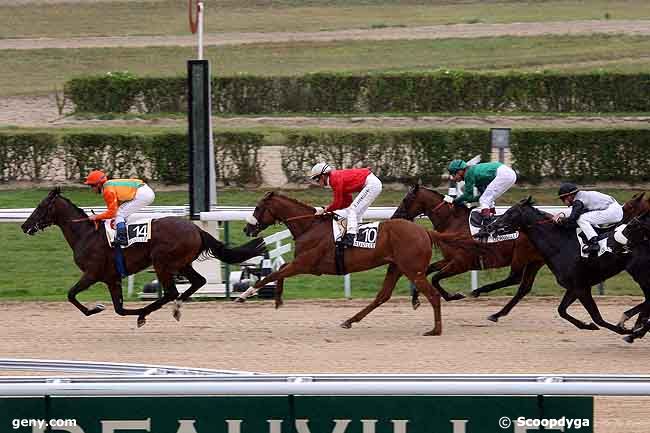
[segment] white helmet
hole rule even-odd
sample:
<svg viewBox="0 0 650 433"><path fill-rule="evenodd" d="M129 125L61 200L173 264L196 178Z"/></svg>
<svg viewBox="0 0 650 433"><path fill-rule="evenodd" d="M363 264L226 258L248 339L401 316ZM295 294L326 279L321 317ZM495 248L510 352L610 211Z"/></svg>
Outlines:
<svg viewBox="0 0 650 433"><path fill-rule="evenodd" d="M332 166L327 163L323 162L318 163L312 167L310 174L310 177L313 181L322 175L330 173L332 170Z"/></svg>

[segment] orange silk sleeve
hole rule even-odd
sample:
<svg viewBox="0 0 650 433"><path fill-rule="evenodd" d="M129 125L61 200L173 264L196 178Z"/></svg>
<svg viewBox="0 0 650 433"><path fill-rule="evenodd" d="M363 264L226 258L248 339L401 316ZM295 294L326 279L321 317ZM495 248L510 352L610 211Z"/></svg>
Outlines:
<svg viewBox="0 0 650 433"><path fill-rule="evenodd" d="M110 219L114 218L116 216L119 204L117 194L115 191L109 190L103 190L103 196L104 200L107 206L107 210L100 214L95 216L95 219L99 220Z"/></svg>

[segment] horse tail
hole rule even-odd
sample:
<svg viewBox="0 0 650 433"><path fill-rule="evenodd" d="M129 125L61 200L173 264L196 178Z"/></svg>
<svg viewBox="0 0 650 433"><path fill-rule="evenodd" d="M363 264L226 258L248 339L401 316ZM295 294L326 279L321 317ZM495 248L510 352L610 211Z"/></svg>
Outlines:
<svg viewBox="0 0 650 433"><path fill-rule="evenodd" d="M229 264L234 264L243 262L253 257L264 255L267 251L263 238L256 238L239 247L231 248L226 247L225 244L216 239L204 230L200 230L200 233L202 242L201 253L205 257L212 257Z"/></svg>
<svg viewBox="0 0 650 433"><path fill-rule="evenodd" d="M488 252L488 248L482 243L477 241L470 237L462 236L457 233L442 233L432 230L427 230L427 233L432 243L432 247L439 249L444 246L466 250L474 254L483 255Z"/></svg>

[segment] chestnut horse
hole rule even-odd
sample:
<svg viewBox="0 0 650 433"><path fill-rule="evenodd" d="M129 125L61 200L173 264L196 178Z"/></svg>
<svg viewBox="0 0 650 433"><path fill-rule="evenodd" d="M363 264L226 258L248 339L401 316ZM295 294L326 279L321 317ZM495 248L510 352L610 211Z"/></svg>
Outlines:
<svg viewBox="0 0 650 433"><path fill-rule="evenodd" d="M442 330L439 293L428 283L426 276L426 270L430 260L433 246L452 244L460 248L481 248L472 240L457 240L429 230L417 224L403 220L389 220L380 223L375 248L370 249L353 247L345 250L344 264L347 273L359 272L388 264L388 269L381 289L372 303L341 324L345 328L350 328L353 323L362 320L366 315L389 299L399 278L404 274L427 297L434 310L434 328L423 335L440 335ZM332 214L316 216L314 207L277 193L269 192L257 205L251 219L244 229L247 236L256 236L267 227L277 222L285 224L292 234L295 241L295 259L259 281L239 298L242 300L265 285L274 281L278 281L275 294L276 308L282 304L281 295L284 279L294 275L303 274L320 275L324 274L337 275L334 246Z"/></svg>
<svg viewBox="0 0 650 433"><path fill-rule="evenodd" d="M472 270L496 268L510 266L510 274L503 280L482 286L472 291L470 295L475 296L514 284L520 284L517 292L509 302L498 312L487 318L496 323L500 317L507 315L516 304L530 291L538 271L544 264L544 259L522 232L517 239L485 244L485 250L476 250L441 247L443 259L431 264L427 270L427 274L438 271L432 278L431 283L441 294L445 300L463 299L463 294L449 294L440 286L440 280ZM468 222L470 210L464 206L456 206L444 200L445 196L438 192L415 184L409 190L392 217L412 220L419 215L423 214L427 216L438 233L453 233L461 237L471 238ZM413 305L416 309L419 303L416 292L413 296Z"/></svg>
<svg viewBox="0 0 650 433"><path fill-rule="evenodd" d="M108 286L115 311L118 315L138 315L137 324L139 328L146 323L146 316L171 301L176 300L173 316L180 321L180 305L206 283L206 279L192 268L192 262L201 256L216 258L227 263L238 263L265 253L263 240L254 240L239 248L230 249L188 220L176 217L167 217L153 220L151 224L151 239L145 243L137 243L123 250L127 274L134 274L153 264L158 280L164 290L164 296L144 308L132 309L124 308L120 273L115 269L113 248L108 244L104 225L90 222L86 213L62 195L59 188L55 188L42 201L22 225L23 232L31 235L52 225L60 227L67 242L73 250L74 260L83 273L80 280L68 291L68 300L87 316L99 313L106 308L101 304L89 309L76 299L76 295L97 282L103 282ZM192 285L180 297L172 278L177 274L185 276Z"/></svg>

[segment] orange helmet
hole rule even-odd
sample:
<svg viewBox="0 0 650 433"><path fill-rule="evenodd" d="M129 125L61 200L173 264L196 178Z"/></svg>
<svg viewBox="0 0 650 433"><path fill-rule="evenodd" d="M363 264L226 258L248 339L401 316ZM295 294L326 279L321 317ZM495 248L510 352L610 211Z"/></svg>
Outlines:
<svg viewBox="0 0 650 433"><path fill-rule="evenodd" d="M108 180L104 172L98 170L94 170L89 173L84 183L85 184L90 185L94 185L103 184Z"/></svg>

